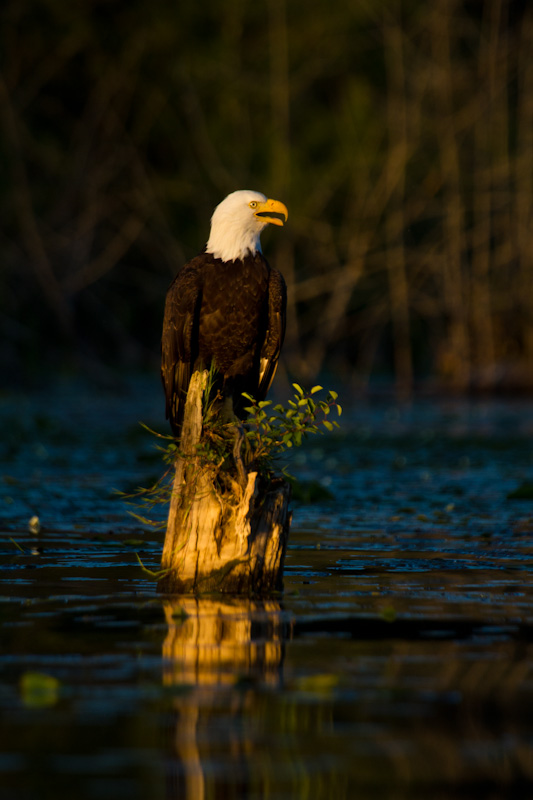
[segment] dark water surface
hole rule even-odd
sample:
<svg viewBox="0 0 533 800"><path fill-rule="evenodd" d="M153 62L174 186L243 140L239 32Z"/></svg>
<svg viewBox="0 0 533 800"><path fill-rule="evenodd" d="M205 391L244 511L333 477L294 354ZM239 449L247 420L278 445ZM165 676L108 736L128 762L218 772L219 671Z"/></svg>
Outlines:
<svg viewBox="0 0 533 800"><path fill-rule="evenodd" d="M422 402L400 409L391 401L348 407L340 435L316 438L294 455L292 471L301 481L318 481L334 498L295 504L283 596L267 601L212 597L199 599L160 597L152 577L140 568L136 553L150 570L158 569L163 535L134 519L112 490L147 484L162 471L153 440L138 424L139 419L164 431L158 382L132 378L119 393L107 393L69 382L37 395L0 395L0 797L4 800L58 800L251 798L255 799L533 797L533 490L533 404L526 402ZM29 520L38 515L41 532L30 533ZM525 483L525 500L508 497Z"/></svg>

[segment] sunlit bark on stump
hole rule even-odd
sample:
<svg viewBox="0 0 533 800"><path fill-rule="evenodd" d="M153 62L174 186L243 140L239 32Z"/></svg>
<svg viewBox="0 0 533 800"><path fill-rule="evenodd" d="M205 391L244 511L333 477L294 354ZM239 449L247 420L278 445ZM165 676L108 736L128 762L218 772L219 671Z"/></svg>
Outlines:
<svg viewBox="0 0 533 800"><path fill-rule="evenodd" d="M255 471L242 470L240 479L237 472L227 480L223 489L215 483L212 465L204 462L197 449L202 433L202 398L208 374L195 372L192 377L187 398L175 476L162 559L162 569L167 571L159 582L159 590L169 593L210 592L255 593L281 589L283 566L290 525L289 501L291 487L281 478L271 479Z"/></svg>

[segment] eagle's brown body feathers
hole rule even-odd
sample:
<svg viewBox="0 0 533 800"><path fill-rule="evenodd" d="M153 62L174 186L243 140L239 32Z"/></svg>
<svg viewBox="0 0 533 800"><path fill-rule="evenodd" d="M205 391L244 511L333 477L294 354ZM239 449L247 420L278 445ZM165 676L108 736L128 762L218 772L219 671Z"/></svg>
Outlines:
<svg viewBox="0 0 533 800"><path fill-rule="evenodd" d="M166 413L175 435L179 437L187 391L192 373L197 369L215 367L221 394L232 398L234 412L243 419L245 415L242 391L260 400L264 399L274 376L285 332L286 306L286 290L283 275L270 267L259 250L242 258L226 262L205 251L186 264L173 281L167 293L163 326L161 371L166 397Z"/></svg>

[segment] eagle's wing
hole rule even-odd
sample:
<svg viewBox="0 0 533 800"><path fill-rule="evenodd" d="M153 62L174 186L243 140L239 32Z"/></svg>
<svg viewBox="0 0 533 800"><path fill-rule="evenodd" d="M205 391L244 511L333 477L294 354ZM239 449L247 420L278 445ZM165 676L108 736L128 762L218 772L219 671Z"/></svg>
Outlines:
<svg viewBox="0 0 533 800"><path fill-rule="evenodd" d="M286 285L283 277L279 271L271 269L269 280L268 307L268 317L266 333L260 354L260 362L259 381L256 399L263 400L266 396L275 375L279 357L285 334L286 322Z"/></svg>
<svg viewBox="0 0 533 800"><path fill-rule="evenodd" d="M192 260L178 274L169 288L166 297L161 345L161 373L166 399L166 416L169 420L175 437L179 437L182 423L185 403L192 370L197 354L199 309L201 301L201 277L196 260Z"/></svg>

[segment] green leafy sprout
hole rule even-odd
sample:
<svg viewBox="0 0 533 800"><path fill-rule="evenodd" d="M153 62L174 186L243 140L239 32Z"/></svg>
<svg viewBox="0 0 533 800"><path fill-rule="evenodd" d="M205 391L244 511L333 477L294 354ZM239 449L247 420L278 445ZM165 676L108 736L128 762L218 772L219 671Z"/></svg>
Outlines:
<svg viewBox="0 0 533 800"><path fill-rule="evenodd" d="M293 399L288 401L288 408L279 403L275 405L269 400L257 401L248 394L242 394L251 404L244 409L248 412L246 437L253 454L253 462L260 468L269 470L278 457L290 448L299 447L308 435L323 433L322 427L329 431L339 427L337 420L331 418L331 410L336 411L339 417L343 410L337 402L337 392L329 391L325 399L320 400L315 396L324 389L319 384L306 393L299 384L294 383L295 394Z"/></svg>
<svg viewBox="0 0 533 800"><path fill-rule="evenodd" d="M306 391L297 383L292 384L295 391L287 406L268 400L258 401L248 394L242 395L250 404L244 408L249 417L242 423L237 420L225 421L220 414L220 398L213 389L213 382L209 380L204 396L202 436L192 459L200 469L207 469L214 484L221 493L233 487L236 468L235 459L235 442L238 435L242 437L239 449L243 465L249 471L257 470L267 478L272 476L277 469L280 458L286 451L300 446L308 436L331 431L340 426L337 419L342 413L341 405L337 401L338 396L335 391L329 390L322 400L318 396L325 391L319 384ZM123 498L131 502L139 510L129 512L143 524L164 527L164 523L150 519L147 515L156 505L167 504L170 500L176 459L185 457L179 446L179 441L171 435L160 434L141 423L145 429L167 444L158 447L167 468L161 478L148 488L140 487L130 494L120 493ZM286 467L280 471L287 477Z"/></svg>

